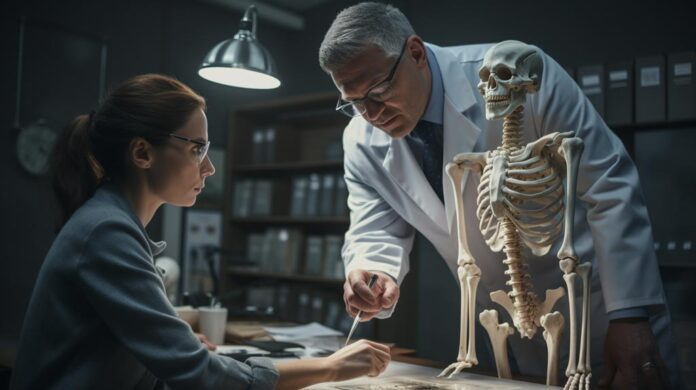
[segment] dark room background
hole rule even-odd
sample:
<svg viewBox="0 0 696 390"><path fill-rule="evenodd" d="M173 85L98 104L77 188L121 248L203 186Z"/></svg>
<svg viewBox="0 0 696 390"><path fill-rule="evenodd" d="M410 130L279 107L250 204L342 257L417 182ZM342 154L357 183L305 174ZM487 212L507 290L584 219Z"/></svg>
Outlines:
<svg viewBox="0 0 696 390"><path fill-rule="evenodd" d="M208 99L209 136L214 145L225 147L229 112L242 104L332 90L333 84L317 65L317 49L335 13L354 1L314 1L303 7L290 1L278 2L305 18L304 30L290 30L259 18L258 37L275 58L283 84L278 90L262 91L238 89L210 83L197 75L197 68L205 53L218 42L231 37L237 30L242 13L201 0L161 0L133 1L102 0L72 1L9 1L2 4L0 38L0 126L4 131L0 148L0 200L2 220L0 243L0 354L5 360L18 339L26 306L40 265L54 237L53 224L57 216L48 178L30 176L20 168L16 155L17 130L15 126L19 19L23 16L27 18L20 117L22 126L43 117L56 131L76 115L89 112L98 104L101 46L106 44L105 86L111 86L134 75L151 72L167 73L181 80ZM538 45L563 65L571 67L695 49L696 29L692 13L686 10L686 2L571 1L497 2L403 0L395 3L410 19L418 34L426 41L443 46L515 39ZM413 254L411 305L392 321L403 321L395 341L417 349L419 356L444 361L455 359L458 340L458 285L428 243L419 238ZM685 272L665 268L666 288L684 291L694 272L692 267ZM149 227L154 238L161 238L161 217ZM693 163L679 165L692 171L678 174L684 180L693 180ZM635 149L663 147L664 143L650 142ZM683 138L691 144L682 150L696 148L695 137ZM670 134L677 140L686 130L682 129ZM659 191L646 191L648 195L663 196ZM409 321L403 312L415 314ZM693 312L679 315L694 317ZM693 225L688 235L694 237Z"/></svg>

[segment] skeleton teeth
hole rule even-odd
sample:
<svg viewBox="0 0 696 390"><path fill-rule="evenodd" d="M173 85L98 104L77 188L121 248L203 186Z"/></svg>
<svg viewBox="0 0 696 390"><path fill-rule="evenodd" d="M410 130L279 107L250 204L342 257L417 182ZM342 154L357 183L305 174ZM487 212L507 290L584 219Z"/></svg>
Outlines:
<svg viewBox="0 0 696 390"><path fill-rule="evenodd" d="M494 104L507 103L510 101L510 97L506 95L487 95L486 98L486 102L489 104Z"/></svg>

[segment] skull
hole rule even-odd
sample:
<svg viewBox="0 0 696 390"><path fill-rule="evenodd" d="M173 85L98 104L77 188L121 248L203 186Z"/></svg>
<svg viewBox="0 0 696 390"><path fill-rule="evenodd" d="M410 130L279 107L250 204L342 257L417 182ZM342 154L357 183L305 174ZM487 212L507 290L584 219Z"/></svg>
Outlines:
<svg viewBox="0 0 696 390"><path fill-rule="evenodd" d="M503 118L525 103L526 93L537 93L542 76L543 66L539 52L533 47L519 41L509 40L498 43L491 47L485 54L482 66L479 71L480 81L478 87L486 102L486 118L490 120Z"/></svg>

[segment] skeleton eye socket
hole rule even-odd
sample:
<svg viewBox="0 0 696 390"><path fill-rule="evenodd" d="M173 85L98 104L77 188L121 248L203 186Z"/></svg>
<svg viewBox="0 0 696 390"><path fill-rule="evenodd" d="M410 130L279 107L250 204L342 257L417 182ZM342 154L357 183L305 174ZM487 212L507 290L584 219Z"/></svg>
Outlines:
<svg viewBox="0 0 696 390"><path fill-rule="evenodd" d="M479 72L480 79L485 82L488 81L488 80L490 76L490 71L486 68L482 68Z"/></svg>
<svg viewBox="0 0 696 390"><path fill-rule="evenodd" d="M509 68L502 67L495 70L495 74L499 79L503 80L507 80L511 79L512 75L512 73Z"/></svg>

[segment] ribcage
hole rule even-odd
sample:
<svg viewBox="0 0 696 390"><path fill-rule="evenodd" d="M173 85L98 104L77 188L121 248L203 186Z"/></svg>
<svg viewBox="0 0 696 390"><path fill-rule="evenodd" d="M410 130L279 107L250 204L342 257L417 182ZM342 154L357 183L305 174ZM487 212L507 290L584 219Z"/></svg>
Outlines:
<svg viewBox="0 0 696 390"><path fill-rule="evenodd" d="M490 153L478 187L477 214L480 229L489 247L496 252L503 249L503 235L501 229L501 219L506 216L513 223L522 242L538 256L546 254L563 228L564 198L563 180L559 172L562 168L555 165L545 148L540 150L540 154L529 156L521 161L516 161L517 154L510 157L497 151Z"/></svg>

